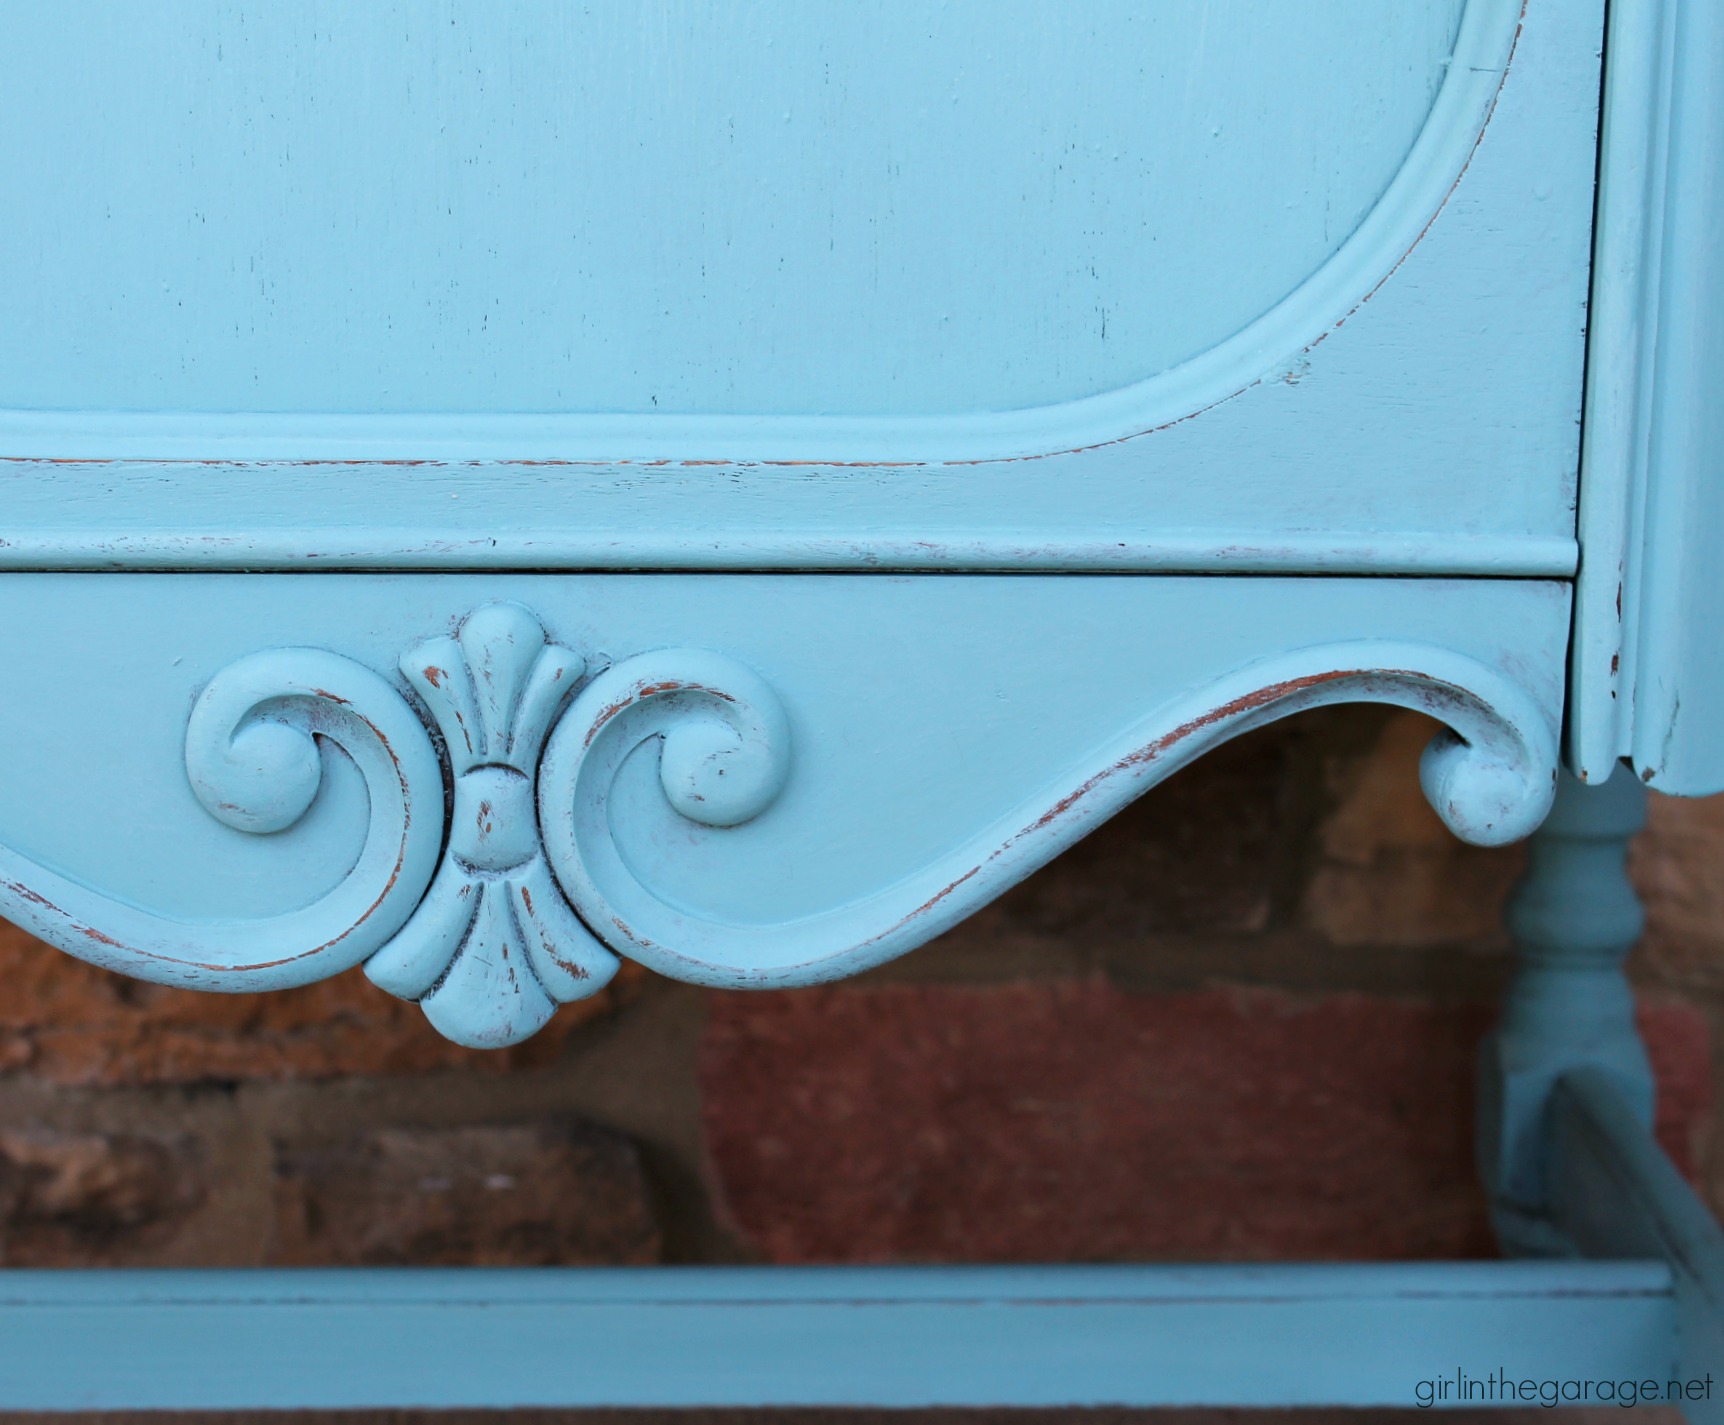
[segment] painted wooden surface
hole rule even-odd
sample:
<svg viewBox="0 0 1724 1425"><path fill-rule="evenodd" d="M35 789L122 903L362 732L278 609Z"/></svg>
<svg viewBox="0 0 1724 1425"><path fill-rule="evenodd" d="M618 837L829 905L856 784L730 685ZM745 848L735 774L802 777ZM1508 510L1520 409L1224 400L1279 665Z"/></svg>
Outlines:
<svg viewBox="0 0 1724 1425"><path fill-rule="evenodd" d="M1568 757L1583 776L1604 778L1618 757L1628 757L1649 784L1668 792L1695 796L1724 790L1724 659L1715 630L1724 611L1724 575L1715 552L1724 529L1724 406L1717 394L1724 372L1724 261L1717 242L1724 206L1724 13L1705 0L1647 0L1612 13L1580 516L1584 555L1579 585Z"/></svg>
<svg viewBox="0 0 1724 1425"><path fill-rule="evenodd" d="M1507 910L1517 957L1500 1024L1481 1049L1479 1165L1491 1198L1493 1223L1505 1252L1532 1257L1663 1260L1672 1270L1675 1362L1656 1401L1676 1402L1695 1425L1724 1418L1724 1233L1653 1137L1654 1084L1645 1048L1636 1032L1633 994L1621 967L1642 929L1643 914L1623 864L1628 842L1644 823L1646 791L1632 768L1620 765L1607 781L1588 785L1564 773L1551 815L1531 843L1528 869Z"/></svg>
<svg viewBox="0 0 1724 1425"><path fill-rule="evenodd" d="M1724 213L1724 16L1717 7L1689 3L1680 8L1671 79L1674 120L1666 156L1669 211L1664 215L1657 334L1658 349L1642 527L1644 538L1635 599L1636 637L1630 652L1636 684L1631 760L1652 786L1690 796L1724 789L1724 656L1716 633L1724 605L1724 576L1716 552L1724 526L1724 484L1719 478L1724 452L1724 405L1717 397L1724 376L1724 261L1716 239Z"/></svg>
<svg viewBox="0 0 1724 1425"><path fill-rule="evenodd" d="M1022 24L996 25L988 8L845 10L825 36L797 6L755 3L708 36L697 12L600 5L534 29L527 3L494 6L486 26L436 3L288 12L225 0L183 0L141 28L63 25L58 7L24 5L7 93L0 187L14 192L0 295L14 338L0 357L6 524L0 556L13 567L1023 567L1258 569L1565 575L1574 569L1573 498L1601 18L1599 0L1450 0L1410 7L1333 2L1296 19L1269 1L1026 8Z"/></svg>
<svg viewBox="0 0 1724 1425"><path fill-rule="evenodd" d="M1690 1420L1713 1421L1724 1358L1724 1237L1660 1150L1600 1044L1634 1036L1627 1017L1514 1014L1507 1039L1576 1066L1522 1107L1543 1126L1542 1209L1565 1247L1611 1259L1367 1266L333 1271L6 1273L0 1280L0 1406L23 1409L434 1406L930 1405L1493 1406L1563 1403L1578 1388L1659 1401L1675 1386ZM1640 783L1629 775L1607 789L1568 781L1515 912L1524 967L1520 1003L1572 1008L1599 988L1596 975L1551 988L1589 965L1608 977L1633 926L1621 914L1620 851L1640 812ZM502 631L534 647L518 664L528 689L568 663L524 633L521 616L496 612L409 661L479 659ZM1602 866L1606 891L1590 912L1557 894L1564 876L1595 881ZM482 711L496 681L479 677L475 712L489 739L502 724Z"/></svg>
<svg viewBox="0 0 1724 1425"><path fill-rule="evenodd" d="M0 708L0 739L23 752L0 788L0 908L72 954L153 979L233 992L307 982L360 963L465 1043L510 1043L539 1027L556 1003L597 989L621 953L681 979L761 987L831 979L913 949L1020 879L1148 787L1222 739L1316 703L1362 699L1414 707L1450 724L1422 768L1426 793L1453 830L1492 845L1536 827L1552 795L1568 613L1567 585L1523 580L1384 580L1367 599L1353 580L854 576L272 576L38 575L0 578L0 650L17 690Z"/></svg>
<svg viewBox="0 0 1724 1425"><path fill-rule="evenodd" d="M1421 1386L1504 1369L1513 1380L1666 1380L1675 1364L1670 1273L1662 1262L1030 1268L439 1270L9 1273L0 1278L0 1409L600 1405L1418 1405Z"/></svg>
<svg viewBox="0 0 1724 1425"><path fill-rule="evenodd" d="M1629 841L1644 826L1647 792L1631 768L1620 766L1608 780L1588 785L1564 772L1551 813L1529 842L1527 869L1506 907L1505 921L1515 941L1515 970L1505 992L1501 1018L1481 1049L1477 1135L1479 1168L1490 1192L1493 1224L1504 1251L1525 1256L1574 1251L1550 1212L1548 1107L1558 1080L1582 1067L1605 1073L1644 1126L1653 1122L1653 1074L1635 1023L1635 998L1622 966L1641 934L1645 917L1625 868Z"/></svg>
<svg viewBox="0 0 1724 1425"><path fill-rule="evenodd" d="M180 0L137 13L15 5L0 81L0 649L10 692L0 706L0 910L68 951L138 976L226 991L298 984L357 965L465 1044L513 1043L630 958L705 984L792 985L862 970L943 930L1213 743L1314 703L1360 698L1418 708L1449 724L1424 757L1424 790L1452 830L1491 845L1531 832L1552 803L1575 570L1579 569L1570 759L1594 783L1625 753L1654 785L1691 793L1724 787L1717 647L1717 208L1724 18L1697 0L1613 6L1584 479L1576 490L1603 0L1337 0L1295 12L1266 0L998 7L588 6L400 0L365 8ZM1566 788L1514 914L1523 962L1486 1066L1483 1162L1508 1247L1628 1255L1631 1261L1351 1267L587 1273L26 1274L0 1276L0 1406L171 1407L578 1404L1408 1404L1470 1359L1541 1380L1718 1372L1724 1241L1654 1145L1617 960L1631 936L1618 863L1637 790Z"/></svg>
<svg viewBox="0 0 1724 1425"><path fill-rule="evenodd" d="M1683 1405L1686 1417L1697 1425L1712 1425L1724 1416L1717 1383L1724 1380L1724 1232L1655 1142L1639 1106L1623 1093L1620 1079L1600 1067L1578 1069L1558 1084L1551 1100L1547 1167L1552 1185L1552 1216L1563 1232L1588 1255L1603 1257L1652 1257L1668 1262L1673 1276L1678 1376L1713 1381L1710 1397Z"/></svg>
<svg viewBox="0 0 1724 1425"><path fill-rule="evenodd" d="M63 1L18 8L0 76L1 185L12 197L0 266L31 275L1 288L0 407L36 411L957 415L1060 405L1155 379L1251 326L1334 258L1400 175L1449 76L1466 0L1399 6L1336 0L1301 14L1268 0L1097 0L1076 9L1023 0L914 9L879 1L812 10L791 0L714 6L402 0L359 7L178 0L143 11ZM1499 76L1461 71L1447 103L1468 99L1415 208L1435 206L1431 182L1450 182ZM1483 0L1478 55L1501 69L1516 6Z"/></svg>

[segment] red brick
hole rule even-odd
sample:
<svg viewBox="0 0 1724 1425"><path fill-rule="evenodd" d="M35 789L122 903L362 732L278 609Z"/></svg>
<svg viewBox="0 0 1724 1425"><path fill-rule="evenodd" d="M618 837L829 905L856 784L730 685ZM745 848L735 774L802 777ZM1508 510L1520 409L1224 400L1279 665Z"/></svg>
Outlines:
<svg viewBox="0 0 1724 1425"><path fill-rule="evenodd" d="M1290 760L1292 728L1277 724L1220 747L1131 803L1099 831L1068 848L1051 867L1016 886L955 932L970 939L1011 934L1080 945L1126 940L1136 943L1165 932L1248 933L1263 930L1269 921L1279 842L1285 832L1278 794Z"/></svg>
<svg viewBox="0 0 1724 1425"><path fill-rule="evenodd" d="M841 987L774 996L714 995L703 1063L705 1131L717 1196L736 1229L773 1261L1246 1259L1471 1257L1493 1251L1471 1154L1474 1048L1492 1013L1486 1005L1421 1004L1344 994L1309 999L1260 989L1132 996L1099 981L1000 985ZM1687 1141L1704 1106L1705 1027L1683 1007L1656 1008L1650 1025L1666 1088L1666 1134Z"/></svg>
<svg viewBox="0 0 1724 1425"><path fill-rule="evenodd" d="M1418 714L1402 711L1387 721L1369 754L1330 758L1325 781L1335 804L1318 831L1316 861L1306 892L1302 918L1337 944L1417 946L1502 941L1501 906L1524 864L1520 848L1486 849L1465 845L1450 833L1427 803L1420 788L1418 760L1440 725Z"/></svg>
<svg viewBox="0 0 1724 1425"><path fill-rule="evenodd" d="M547 1062L559 1053L568 1034L615 1004L616 988L563 1009L549 1027L528 1043L505 1051L468 1051L446 1041L429 1026L419 1008L374 988L358 970L301 989L254 995L207 994L143 983L86 965L0 921L0 1054L0 1072L21 1071L57 1083L101 1085L310 1078L409 1073L452 1067L502 1070ZM622 992L644 972L625 966Z"/></svg>
<svg viewBox="0 0 1724 1425"><path fill-rule="evenodd" d="M1642 1001L1638 1016L1640 1033L1646 1043L1658 1085L1655 1129L1660 1142L1674 1164L1691 1182L1696 1180L1704 1158L1713 1103L1710 1028L1704 1013L1691 1004L1669 999Z"/></svg>
<svg viewBox="0 0 1724 1425"><path fill-rule="evenodd" d="M128 1133L70 1133L40 1128L0 1131L0 1262L8 1266L86 1266L128 1264L160 1243L206 1197L203 1156L193 1139L175 1134L154 1136Z"/></svg>
<svg viewBox="0 0 1724 1425"><path fill-rule="evenodd" d="M404 1126L375 1130L325 1146L277 1145L275 1172L275 1228L270 1261L293 1265L646 1265L660 1260L662 1242L653 1196L638 1147L623 1134L577 1119L443 1128Z"/></svg>
<svg viewBox="0 0 1724 1425"><path fill-rule="evenodd" d="M1724 797L1685 799L1654 795L1649 798L1647 830L1633 843L1630 859L1632 875L1647 907L1647 931L1639 950L1643 962L1670 984L1713 993L1724 987Z"/></svg>

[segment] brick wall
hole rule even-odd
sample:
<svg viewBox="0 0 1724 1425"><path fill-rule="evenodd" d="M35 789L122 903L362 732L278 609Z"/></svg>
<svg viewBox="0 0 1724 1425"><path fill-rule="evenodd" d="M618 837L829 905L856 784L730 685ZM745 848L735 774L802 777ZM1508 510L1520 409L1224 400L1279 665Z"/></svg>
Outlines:
<svg viewBox="0 0 1724 1425"><path fill-rule="evenodd" d="M1411 715L1338 708L1255 733L1173 778L1052 866L936 944L852 984L776 995L709 994L634 971L525 1047L493 1056L454 1049L359 975L269 998L204 997L133 983L81 966L8 929L0 937L0 1258L4 1264L1035 1260L1439 1257L1491 1251L1470 1161L1471 1058L1506 966L1497 913L1520 856L1464 848L1447 836L1418 797L1414 763L1430 727ZM1712 1141L1711 1043L1724 997L1724 804L1659 802L1633 862L1652 920L1633 970L1661 1083L1661 1136L1717 1202L1724 1187Z"/></svg>

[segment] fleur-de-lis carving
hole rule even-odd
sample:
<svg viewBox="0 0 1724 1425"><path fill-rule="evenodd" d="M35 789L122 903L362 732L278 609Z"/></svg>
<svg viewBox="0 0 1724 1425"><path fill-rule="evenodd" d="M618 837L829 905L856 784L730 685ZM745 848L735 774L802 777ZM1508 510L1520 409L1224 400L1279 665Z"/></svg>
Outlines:
<svg viewBox="0 0 1724 1425"><path fill-rule="evenodd" d="M591 674L579 654L550 641L536 616L513 603L473 611L453 634L418 645L399 664L417 700L375 670L327 648L278 646L241 657L215 673L197 696L186 725L185 767L192 791L210 814L238 834L270 834L293 826L316 801L329 754L344 751L366 784L366 838L346 876L309 903L270 917L213 920L170 917L101 892L0 843L0 913L73 955L160 983L230 991L288 988L364 965L379 986L422 1004L434 1027L461 1044L492 1047L524 1040L564 1002L592 994L614 976L620 953L678 980L747 987L813 983L872 966L937 934L1161 776L1227 736L1302 707L1366 698L1439 713L1449 725L1420 764L1427 798L1457 833L1493 845L1535 829L1550 806L1556 772L1555 725L1548 707L1500 671L1440 645L1370 641L1322 644L1235 670L1162 707L1074 772L1076 791L1050 790L1019 806L1017 829L993 820L923 868L857 898L787 915L708 913L677 892L675 864L713 866L729 859L769 899L762 868L794 861L795 827L808 837L829 775L810 757L793 798L780 802L794 769L791 714L762 672L733 656L694 646L636 649Z"/></svg>
<svg viewBox="0 0 1724 1425"><path fill-rule="evenodd" d="M580 654L549 641L537 618L520 604L498 603L473 611L454 636L434 639L414 647L400 662L402 672L429 709L446 746L454 797L445 852L431 888L401 932L366 963L366 973L379 987L420 1004L436 1029L455 1041L477 1047L495 1047L524 1040L548 1021L558 1004L592 995L613 977L619 960L589 932L565 901L545 860L535 805L535 775L548 731L586 670Z"/></svg>

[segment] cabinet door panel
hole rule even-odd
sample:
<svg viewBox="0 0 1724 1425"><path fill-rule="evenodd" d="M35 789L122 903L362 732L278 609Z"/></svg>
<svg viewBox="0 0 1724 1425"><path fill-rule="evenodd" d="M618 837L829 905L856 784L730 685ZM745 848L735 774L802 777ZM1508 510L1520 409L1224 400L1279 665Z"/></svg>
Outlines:
<svg viewBox="0 0 1724 1425"><path fill-rule="evenodd" d="M197 0L133 9L86 1L23 6L0 81L0 181L12 198L0 266L30 273L0 295L0 406L145 411L961 414L1057 404L1134 384L1185 362L1260 318L1334 256L1397 177L1444 85L1464 0L1402 6L1347 0L1296 8L1265 0L907 5L549 3L256 6Z"/></svg>
<svg viewBox="0 0 1724 1425"><path fill-rule="evenodd" d="M1273 3L856 5L540 4L251 7L236 0L191 0L69 24L62 5L15 5L1 82L0 453L8 457L11 566L428 567L465 559L530 567L1047 567L1569 574L1598 74L1599 0Z"/></svg>

